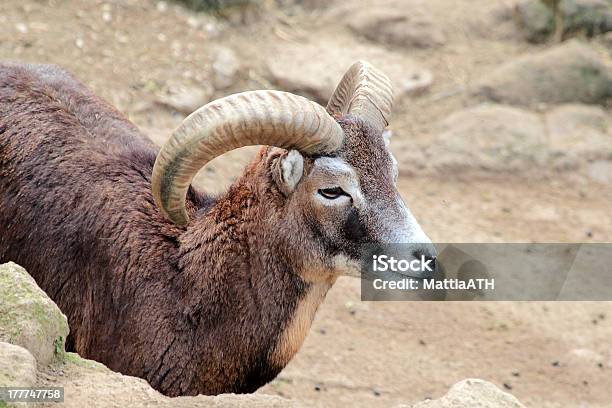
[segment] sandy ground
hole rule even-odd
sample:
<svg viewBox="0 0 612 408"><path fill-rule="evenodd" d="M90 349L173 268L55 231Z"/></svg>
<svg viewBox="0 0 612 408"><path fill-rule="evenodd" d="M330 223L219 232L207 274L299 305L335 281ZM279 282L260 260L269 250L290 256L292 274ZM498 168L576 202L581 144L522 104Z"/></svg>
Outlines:
<svg viewBox="0 0 612 408"><path fill-rule="evenodd" d="M384 406L442 396L453 383L468 377L482 378L510 391L529 407L612 407L612 305L608 303L567 302L477 303L360 302L359 281L342 277L330 292L301 351L275 381L258 391L310 402L322 406ZM227 90L213 92L215 97L241 90L272 87L266 80L265 60L280 41L299 42L314 36L336 48L359 40L333 22L342 7L322 15L317 11L292 10L288 16L275 12L245 24L218 23L206 15L197 15L175 5L148 0L81 1L6 0L0 3L0 59L62 64L126 114L159 143L184 116L157 105L158 95L173 84L198 87L209 82L211 54L219 43L236 48L244 63L239 80ZM542 176L526 172L522 174L469 177L450 175L400 177L399 185L404 198L431 239L441 242L612 242L612 186L595 183L572 173ZM432 0L427 4L452 37L441 51L419 50L400 52L400 57L421 63L436 74L436 83L424 97L403 99L396 108L393 129L402 142L393 151L400 158L412 138L426 138L433 122L470 103L463 89L486 70L514 56L546 46L531 46L517 39L504 26L486 36L491 1L452 1ZM245 149L216 160L200 178L200 184L213 191L222 190L239 172L254 150Z"/></svg>

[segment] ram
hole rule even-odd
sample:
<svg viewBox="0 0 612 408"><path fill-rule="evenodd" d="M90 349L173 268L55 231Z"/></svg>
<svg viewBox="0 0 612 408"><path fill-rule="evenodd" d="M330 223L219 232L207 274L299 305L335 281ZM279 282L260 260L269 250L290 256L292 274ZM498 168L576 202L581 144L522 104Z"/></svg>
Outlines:
<svg viewBox="0 0 612 408"><path fill-rule="evenodd" d="M366 63L358 62L344 75L326 109L302 97L279 91L256 91L240 93L211 102L187 117L160 150L123 116L63 70L53 66L0 64L0 262L15 261L25 267L68 317L71 329L66 347L122 373L144 378L156 389L169 396L252 392L275 377L300 348L319 305L339 275L355 269L363 243L413 242L415 256L434 256L432 245L402 201L395 185L397 170L382 135L391 110L392 94L388 78ZM223 194L212 198L189 185L197 171L213 158L244 145L264 145L239 179Z"/></svg>

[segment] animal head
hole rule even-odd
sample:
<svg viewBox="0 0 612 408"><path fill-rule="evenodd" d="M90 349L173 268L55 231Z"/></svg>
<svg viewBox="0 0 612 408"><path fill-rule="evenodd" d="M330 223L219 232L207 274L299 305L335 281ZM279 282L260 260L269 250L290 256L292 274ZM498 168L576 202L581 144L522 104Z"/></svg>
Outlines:
<svg viewBox="0 0 612 408"><path fill-rule="evenodd" d="M237 94L212 102L190 115L175 132L159 153L153 172L153 195L162 213L175 223L185 225L190 221L185 206L186 193L195 173L214 157L239 147L259 144L274 146L266 150L258 163L282 196L281 210L294 226L292 238L296 245L301 245L333 272L356 273L364 244L383 244L403 243L410 244L413 258L435 258L435 249L403 201L396 187L397 163L389 150L387 126L392 104L391 84L386 76L365 62L357 62L348 70L337 87L326 108L299 96L277 91L256 91Z"/></svg>

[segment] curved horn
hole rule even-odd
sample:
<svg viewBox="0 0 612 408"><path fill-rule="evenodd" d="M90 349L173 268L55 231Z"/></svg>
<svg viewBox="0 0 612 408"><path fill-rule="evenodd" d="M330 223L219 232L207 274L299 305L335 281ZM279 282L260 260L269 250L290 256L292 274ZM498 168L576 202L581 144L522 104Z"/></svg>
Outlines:
<svg viewBox="0 0 612 408"><path fill-rule="evenodd" d="M358 116L367 121L381 131L388 125L393 103L393 93L391 83L387 76L366 62L358 61L349 68L336 88L327 105L327 110L332 116L343 115L350 113Z"/></svg>
<svg viewBox="0 0 612 408"><path fill-rule="evenodd" d="M162 213L176 224L186 225L189 221L185 206L186 195L190 184L195 175L207 162L228 151L244 146L261 144L296 150L309 154L329 153L336 150L341 146L343 138L343 130L321 106L302 97L285 92L275 91L252 91L235 94L212 102L200 108L185 119L161 149L156 159L152 176L152 190L155 201Z"/></svg>

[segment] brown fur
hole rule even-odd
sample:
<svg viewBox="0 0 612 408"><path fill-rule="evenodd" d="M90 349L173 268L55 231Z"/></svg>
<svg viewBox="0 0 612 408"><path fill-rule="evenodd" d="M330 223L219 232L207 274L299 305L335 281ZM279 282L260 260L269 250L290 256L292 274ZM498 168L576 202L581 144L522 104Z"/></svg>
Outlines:
<svg viewBox="0 0 612 408"><path fill-rule="evenodd" d="M286 151L265 147L227 193L213 199L190 188L186 204L192 220L188 227L179 227L164 219L156 207L151 194L150 175L158 149L124 117L65 72L54 66L0 65L0 262L14 261L24 266L68 317L71 331L66 347L124 374L143 377L155 388L169 396L252 392L275 377L301 346L317 307L335 279L331 258L344 249L336 238L327 236L313 209L302 204L309 184L288 198L277 185L278 163ZM355 135L348 143L375 145L365 147L379 149L383 138L364 138L358 120L346 119L340 124ZM380 173L380 168L372 169L367 157L358 156L353 164L368 167L365 171ZM305 175L312 166L313 158L306 158ZM389 166L389 158L381 156L380 166ZM390 182L376 194L387 194ZM341 154L351 156L346 146Z"/></svg>

